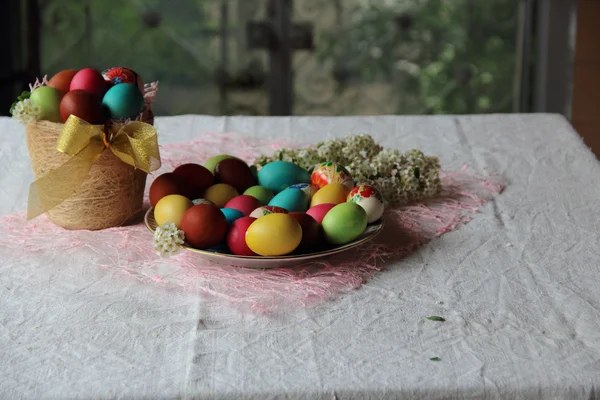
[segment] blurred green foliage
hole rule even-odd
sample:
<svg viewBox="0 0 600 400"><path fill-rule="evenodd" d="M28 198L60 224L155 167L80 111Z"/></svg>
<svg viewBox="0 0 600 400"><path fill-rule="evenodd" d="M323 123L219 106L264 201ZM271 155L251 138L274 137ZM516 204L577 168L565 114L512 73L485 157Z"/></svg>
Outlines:
<svg viewBox="0 0 600 400"><path fill-rule="evenodd" d="M511 112L513 105L513 85L516 69L518 14L519 0L414 0L400 3L404 8L400 11L394 1L387 5L372 1L357 4L345 13L343 23L321 33L321 43L317 49L320 62L331 61L350 70L350 75L362 82L382 81L391 83L390 93L398 100L398 113L452 114L492 112ZM343 0L337 0L340 8Z"/></svg>
<svg viewBox="0 0 600 400"><path fill-rule="evenodd" d="M343 96L344 85L384 82L388 87L381 100L395 104L397 114L445 114L511 111L513 106L513 86L516 62L517 12L520 0L406 0L402 1L366 0L330 0L317 7L335 7L339 20L315 21L317 27L316 58L341 82L338 94ZM220 1L212 0L101 0L51 0L42 2L42 68L49 76L63 69L93 67L101 70L112 66L123 65L135 69L143 78L162 82L156 110L161 114L185 112L210 112L218 107L219 99L214 77L221 58L218 32L220 20L219 9ZM229 26L242 30L245 22L232 19ZM264 3L257 0L233 0L229 2L255 1L257 6L264 7ZM203 101L196 101L202 95Z"/></svg>

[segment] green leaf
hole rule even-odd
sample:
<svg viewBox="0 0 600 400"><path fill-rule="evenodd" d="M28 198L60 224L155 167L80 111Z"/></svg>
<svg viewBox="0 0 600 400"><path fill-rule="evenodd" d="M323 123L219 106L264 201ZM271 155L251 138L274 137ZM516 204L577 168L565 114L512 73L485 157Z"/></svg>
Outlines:
<svg viewBox="0 0 600 400"><path fill-rule="evenodd" d="M438 362L441 361L441 358L437 357L433 357L429 359L432 361Z"/></svg>
<svg viewBox="0 0 600 400"><path fill-rule="evenodd" d="M414 175L418 180L420 177L420 169L419 167L415 167L414 170Z"/></svg>
<svg viewBox="0 0 600 400"><path fill-rule="evenodd" d="M9 111L12 116L14 109L16 106L17 102L13 102L15 103L12 103L10 108Z"/></svg>
<svg viewBox="0 0 600 400"><path fill-rule="evenodd" d="M438 316L430 316L425 318L431 321L443 322L447 321L442 317Z"/></svg>
<svg viewBox="0 0 600 400"><path fill-rule="evenodd" d="M25 100L26 99L30 98L31 94L32 93L28 91L24 91L18 96L18 100L21 101Z"/></svg>

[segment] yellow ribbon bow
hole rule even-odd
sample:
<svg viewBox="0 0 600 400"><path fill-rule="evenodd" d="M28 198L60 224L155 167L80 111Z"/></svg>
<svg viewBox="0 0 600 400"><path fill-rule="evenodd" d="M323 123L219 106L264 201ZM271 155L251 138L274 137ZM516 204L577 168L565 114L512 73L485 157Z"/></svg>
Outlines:
<svg viewBox="0 0 600 400"><path fill-rule="evenodd" d="M27 219L32 219L48 211L73 195L88 177L92 166L107 147L116 156L124 162L147 173L158 169L161 164L156 132L153 126L142 122L136 121L125 124L108 140L100 127L90 124L72 114L65 123L64 127L57 140L57 150L71 156L69 160L57 168L51 171L31 184L29 192Z"/></svg>

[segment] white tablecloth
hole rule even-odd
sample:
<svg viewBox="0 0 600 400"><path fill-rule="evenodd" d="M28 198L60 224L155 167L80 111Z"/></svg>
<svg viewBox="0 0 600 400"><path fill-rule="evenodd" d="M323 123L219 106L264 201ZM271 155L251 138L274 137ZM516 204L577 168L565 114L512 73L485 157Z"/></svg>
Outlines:
<svg viewBox="0 0 600 400"><path fill-rule="evenodd" d="M274 118L183 116L157 119L162 144L185 141L213 131L236 131L252 136L286 137L311 142L352 133L369 132L384 145L403 149L415 147L440 156L444 168L457 169L466 162L479 172L485 168L503 174L509 186L469 224L432 242L378 275L358 290L318 306L270 316L237 310L225 301L131 280L121 280L117 286L106 271L90 267L77 251L58 253L53 258L15 257L0 247L0 398L243 398L262 399L278 397L327 399L476 397L481 398L595 398L600 393L600 165L564 118L555 115L494 115L454 117L296 117ZM28 186L32 178L22 125L0 118L0 214L25 211ZM446 323L433 323L422 318L430 314L446 317Z"/></svg>

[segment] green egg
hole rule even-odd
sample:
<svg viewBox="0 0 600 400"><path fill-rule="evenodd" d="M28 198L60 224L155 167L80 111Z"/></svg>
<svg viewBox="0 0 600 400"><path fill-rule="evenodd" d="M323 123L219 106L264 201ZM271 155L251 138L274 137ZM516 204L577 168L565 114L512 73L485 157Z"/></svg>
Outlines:
<svg viewBox="0 0 600 400"><path fill-rule="evenodd" d="M322 224L323 231L326 239L329 243L340 245L348 243L359 237L365 230L367 226L367 215L364 209L355 203L346 202L337 205L328 212L323 219Z"/></svg>
<svg viewBox="0 0 600 400"><path fill-rule="evenodd" d="M268 204L274 196L273 192L266 187L256 185L258 186L253 186L247 189L243 194L252 196L259 200L259 201L263 207Z"/></svg>
<svg viewBox="0 0 600 400"><path fill-rule="evenodd" d="M122 83L114 86L109 89L104 96L102 103L108 110L112 118L117 119L132 118L138 115L142 111L144 103L144 98L138 86L133 84L126 83Z"/></svg>
<svg viewBox="0 0 600 400"><path fill-rule="evenodd" d="M53 122L61 122L60 111L60 103L62 96L61 92L56 88L48 86L40 86L31 93L30 100L36 105L40 107L40 120L47 120Z"/></svg>
<svg viewBox="0 0 600 400"><path fill-rule="evenodd" d="M214 171L217 164L221 161L225 159L232 158L238 158L230 155L223 154L221 155L213 156L205 162L204 167L208 169L210 172L214 174Z"/></svg>

